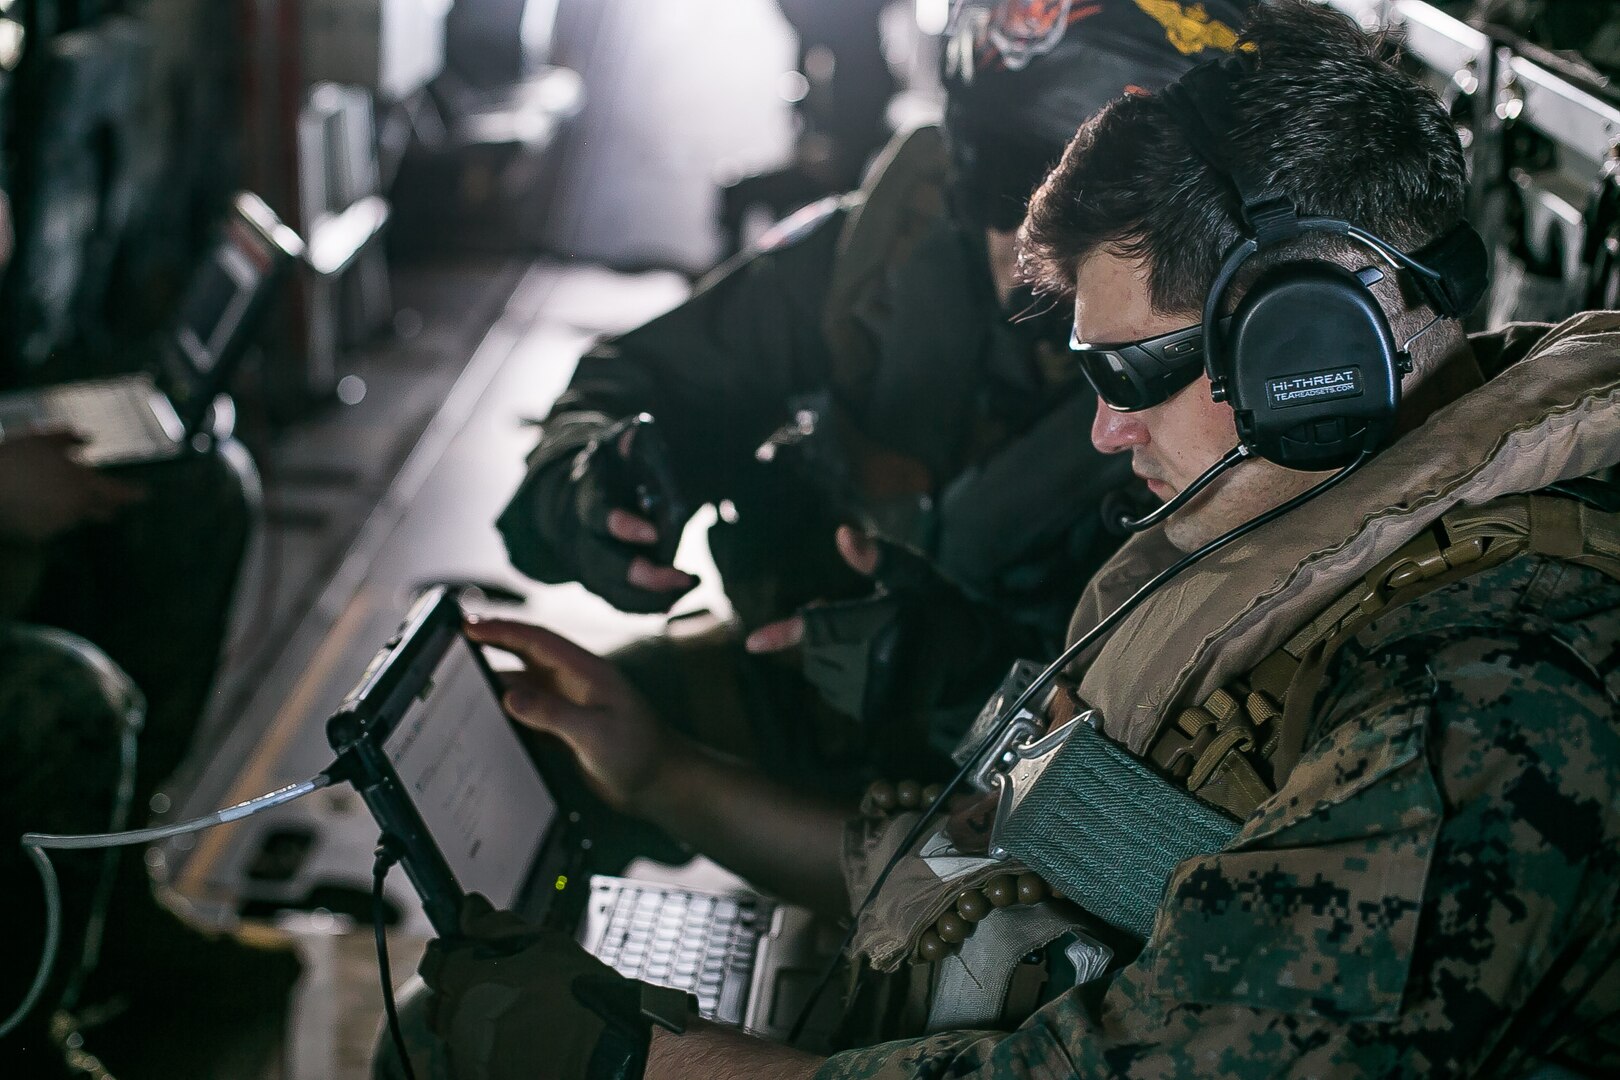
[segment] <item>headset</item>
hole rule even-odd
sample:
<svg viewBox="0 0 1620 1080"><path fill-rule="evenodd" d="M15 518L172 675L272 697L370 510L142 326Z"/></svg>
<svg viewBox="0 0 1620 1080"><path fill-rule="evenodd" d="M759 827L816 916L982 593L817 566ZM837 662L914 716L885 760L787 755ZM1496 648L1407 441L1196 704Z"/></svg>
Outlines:
<svg viewBox="0 0 1620 1080"><path fill-rule="evenodd" d="M1474 309L1486 291L1488 261L1484 243L1472 226L1463 221L1423 248L1410 254L1349 222L1329 217L1301 217L1292 199L1269 188L1262 178L1232 163L1226 151L1237 125L1231 83L1252 69L1252 59L1241 53L1192 69L1159 96L1199 157L1234 190L1240 201L1244 237L1228 251L1208 293L1203 314L1203 362L1215 400L1231 404L1244 448L1251 454L1294 470L1319 471L1345 467L1366 452L1375 452L1389 441L1400 402L1401 377L1413 370L1408 348L1418 335L1400 344L1371 288L1384 276L1376 267L1356 272L1320 258L1271 266L1258 276L1229 320L1221 318L1224 299L1240 270L1252 257L1305 234L1317 233L1352 238L1408 274L1440 319L1461 319Z"/></svg>
<svg viewBox="0 0 1620 1080"><path fill-rule="evenodd" d="M1191 382L1200 366L1209 379L1213 398L1232 405L1240 443L1173 498L1145 516L1119 520L1120 527L1137 533L1165 521L1231 468L1254 456L1297 471L1325 471L1357 467L1391 440L1401 399L1401 379L1413 369L1409 346L1442 319L1462 319L1475 308L1486 292L1488 258L1483 239L1465 220L1411 254L1347 221L1323 216L1301 217L1292 199L1270 188L1261 177L1234 164L1226 152L1237 126L1232 83L1253 70L1252 58L1239 53L1192 69L1157 95L1196 153L1239 197L1242 238L1228 250L1206 296L1202 325L1147 341L1117 346L1071 345L1103 402L1126 412L1153 406ZM1347 237L1374 251L1396 269L1406 271L1435 312L1435 319L1405 342L1399 342L1371 287L1385 276L1376 266L1353 271L1327 260L1304 258L1269 267L1256 278L1231 316L1222 317L1223 301L1244 264L1258 254L1310 233Z"/></svg>

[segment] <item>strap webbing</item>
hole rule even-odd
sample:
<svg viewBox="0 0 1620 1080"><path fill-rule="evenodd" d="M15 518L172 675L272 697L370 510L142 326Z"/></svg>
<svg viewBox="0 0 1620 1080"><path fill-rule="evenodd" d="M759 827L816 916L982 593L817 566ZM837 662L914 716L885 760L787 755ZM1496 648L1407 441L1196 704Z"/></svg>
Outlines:
<svg viewBox="0 0 1620 1080"><path fill-rule="evenodd" d="M1193 791L1242 817L1276 790L1273 778L1286 777L1303 753L1314 698L1337 649L1375 619L1430 592L1528 554L1589 566L1620 581L1620 513L1606 511L1607 501L1560 489L1552 493L1509 496L1480 506L1454 509L1375 568L1249 673L1212 693L1203 703L1184 709L1151 746L1149 756Z"/></svg>

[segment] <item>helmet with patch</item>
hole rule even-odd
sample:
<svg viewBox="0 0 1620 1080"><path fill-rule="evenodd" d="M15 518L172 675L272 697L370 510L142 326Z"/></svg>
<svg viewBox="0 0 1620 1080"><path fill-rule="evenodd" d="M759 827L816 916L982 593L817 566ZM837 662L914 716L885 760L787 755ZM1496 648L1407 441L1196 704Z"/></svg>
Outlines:
<svg viewBox="0 0 1620 1080"><path fill-rule="evenodd" d="M1001 0L993 4L964 0L955 9L946 49L947 125L952 151L957 212L974 224L1006 232L1020 223L1027 199L1081 125L1110 101L1131 90L1155 91L1195 65L1236 46L1246 2L1239 0Z"/></svg>

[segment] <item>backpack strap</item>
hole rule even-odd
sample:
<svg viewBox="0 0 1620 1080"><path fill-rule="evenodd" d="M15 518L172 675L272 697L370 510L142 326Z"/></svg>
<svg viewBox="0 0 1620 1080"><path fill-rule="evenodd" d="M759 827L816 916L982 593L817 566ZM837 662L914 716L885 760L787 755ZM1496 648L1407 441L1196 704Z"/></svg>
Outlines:
<svg viewBox="0 0 1620 1080"><path fill-rule="evenodd" d="M1590 567L1620 581L1620 516L1616 485L1600 482L1563 484L1542 492L1504 497L1477 507L1456 507L1386 559L1255 668L1179 714L1147 753L1161 769L1205 800L1243 818L1272 795L1303 754L1315 697L1337 650L1373 620L1424 595L1523 556L1541 556Z"/></svg>

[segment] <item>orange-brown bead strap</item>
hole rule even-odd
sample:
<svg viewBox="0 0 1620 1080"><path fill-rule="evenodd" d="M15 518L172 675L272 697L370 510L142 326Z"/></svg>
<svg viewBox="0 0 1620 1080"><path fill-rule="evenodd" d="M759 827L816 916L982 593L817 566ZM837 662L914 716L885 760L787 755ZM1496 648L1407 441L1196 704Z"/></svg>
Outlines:
<svg viewBox="0 0 1620 1080"><path fill-rule="evenodd" d="M1051 891L1044 880L1034 873L1026 871L1017 875L1003 874L991 878L980 887L965 890L959 894L953 907L945 912L919 937L916 957L925 962L935 962L957 951L972 933L976 925L996 909L1019 905L1034 905L1050 897Z"/></svg>
<svg viewBox="0 0 1620 1080"><path fill-rule="evenodd" d="M943 789L939 784L923 785L920 781L906 780L897 782L878 780L869 785L861 804L863 816L878 818L886 817L898 812L923 809L931 805L939 796Z"/></svg>
<svg viewBox="0 0 1620 1080"><path fill-rule="evenodd" d="M1041 903L1051 895L1049 887L1037 874L1027 872L996 875L977 888L965 890L959 894L954 905L944 913L920 936L917 947L917 958L927 962L935 962L956 951L971 935L975 926L997 908ZM879 780L870 784L861 802L862 813L867 817L882 818L901 812L927 808L939 797L943 787L937 784L923 785L914 780L895 781Z"/></svg>

